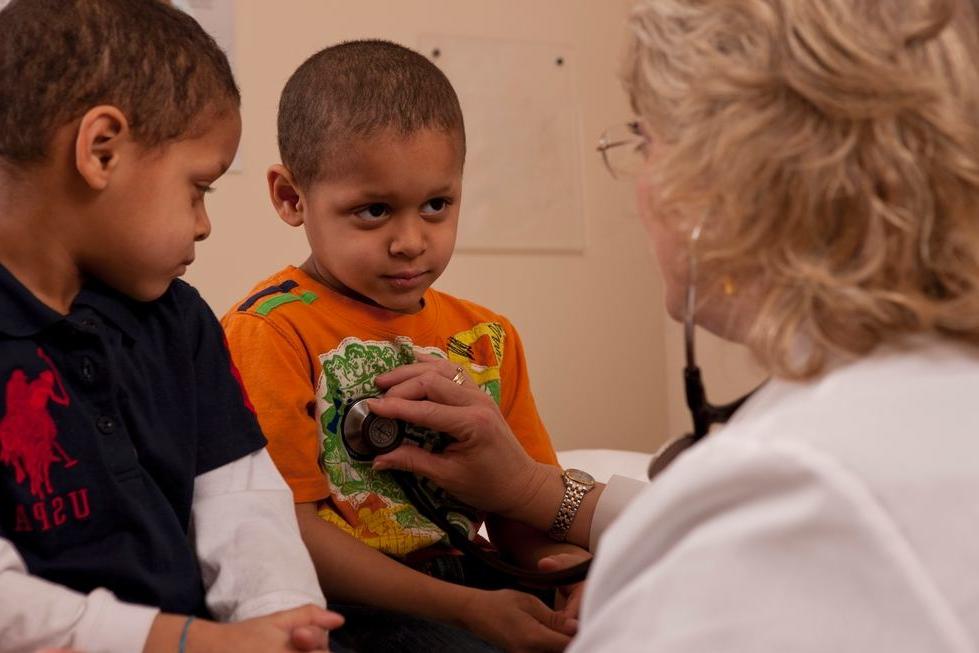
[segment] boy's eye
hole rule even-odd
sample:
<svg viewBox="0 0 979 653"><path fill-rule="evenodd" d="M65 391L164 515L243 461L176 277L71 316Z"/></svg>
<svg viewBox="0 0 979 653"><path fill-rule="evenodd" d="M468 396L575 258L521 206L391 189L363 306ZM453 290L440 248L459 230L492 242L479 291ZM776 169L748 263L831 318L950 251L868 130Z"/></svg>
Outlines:
<svg viewBox="0 0 979 653"><path fill-rule="evenodd" d="M421 213L424 215L433 215L438 214L445 210L450 203L451 203L448 198L441 197L428 200L421 208Z"/></svg>
<svg viewBox="0 0 979 653"><path fill-rule="evenodd" d="M384 218L389 214L390 210L386 204L376 203L367 206L354 213L358 218L369 221L375 221Z"/></svg>

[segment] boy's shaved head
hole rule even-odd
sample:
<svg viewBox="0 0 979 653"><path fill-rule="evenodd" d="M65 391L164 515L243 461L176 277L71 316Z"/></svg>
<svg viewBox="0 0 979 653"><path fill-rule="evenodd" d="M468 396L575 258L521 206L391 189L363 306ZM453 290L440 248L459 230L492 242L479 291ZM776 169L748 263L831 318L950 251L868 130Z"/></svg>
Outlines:
<svg viewBox="0 0 979 653"><path fill-rule="evenodd" d="M343 165L334 163L337 154L354 140L372 136L388 129L406 136L425 128L458 133L461 162L465 153L465 137L462 113L457 96L444 73L422 55L394 43L376 40L346 42L320 51L305 61L288 80L280 100L278 119L278 141L283 164L290 170L296 183L303 188Z"/></svg>
<svg viewBox="0 0 979 653"><path fill-rule="evenodd" d="M225 54L190 16L158 0L15 0L0 12L0 158L17 164L42 160L55 130L100 104L114 105L124 112L136 139L150 147L182 136L196 127L203 109L237 108L241 99Z"/></svg>

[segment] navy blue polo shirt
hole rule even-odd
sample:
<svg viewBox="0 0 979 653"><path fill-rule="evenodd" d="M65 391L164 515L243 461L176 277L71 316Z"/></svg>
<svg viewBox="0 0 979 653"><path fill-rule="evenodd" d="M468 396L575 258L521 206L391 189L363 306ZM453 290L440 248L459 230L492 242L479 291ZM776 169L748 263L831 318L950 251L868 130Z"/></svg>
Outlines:
<svg viewBox="0 0 979 653"><path fill-rule="evenodd" d="M124 600L179 613L207 616L201 574L188 530L195 477L261 449L266 443L233 368L218 321L196 291L185 283L175 280L162 298L148 303L134 301L106 287L90 283L80 293L66 317L48 308L0 265L0 509L0 536L13 542L32 574L85 593L103 586Z"/></svg>

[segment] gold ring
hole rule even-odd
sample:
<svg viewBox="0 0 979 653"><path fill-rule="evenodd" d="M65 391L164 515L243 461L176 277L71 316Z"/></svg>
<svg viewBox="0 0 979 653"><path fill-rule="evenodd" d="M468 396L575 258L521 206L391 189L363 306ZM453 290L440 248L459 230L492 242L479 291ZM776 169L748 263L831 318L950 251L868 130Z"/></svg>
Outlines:
<svg viewBox="0 0 979 653"><path fill-rule="evenodd" d="M457 367L455 375L452 377L451 381L459 385L463 385L466 375L463 367Z"/></svg>

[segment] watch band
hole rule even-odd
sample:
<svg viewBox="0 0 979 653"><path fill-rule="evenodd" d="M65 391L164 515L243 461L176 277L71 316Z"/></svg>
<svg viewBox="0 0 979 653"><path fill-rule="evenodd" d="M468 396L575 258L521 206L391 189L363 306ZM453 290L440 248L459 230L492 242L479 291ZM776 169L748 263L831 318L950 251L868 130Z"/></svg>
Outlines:
<svg viewBox="0 0 979 653"><path fill-rule="evenodd" d="M547 534L551 539L561 542L565 541L568 532L576 516L585 495L594 488L595 482L593 477L585 472L575 469L566 469L562 475L565 489L560 506Z"/></svg>

